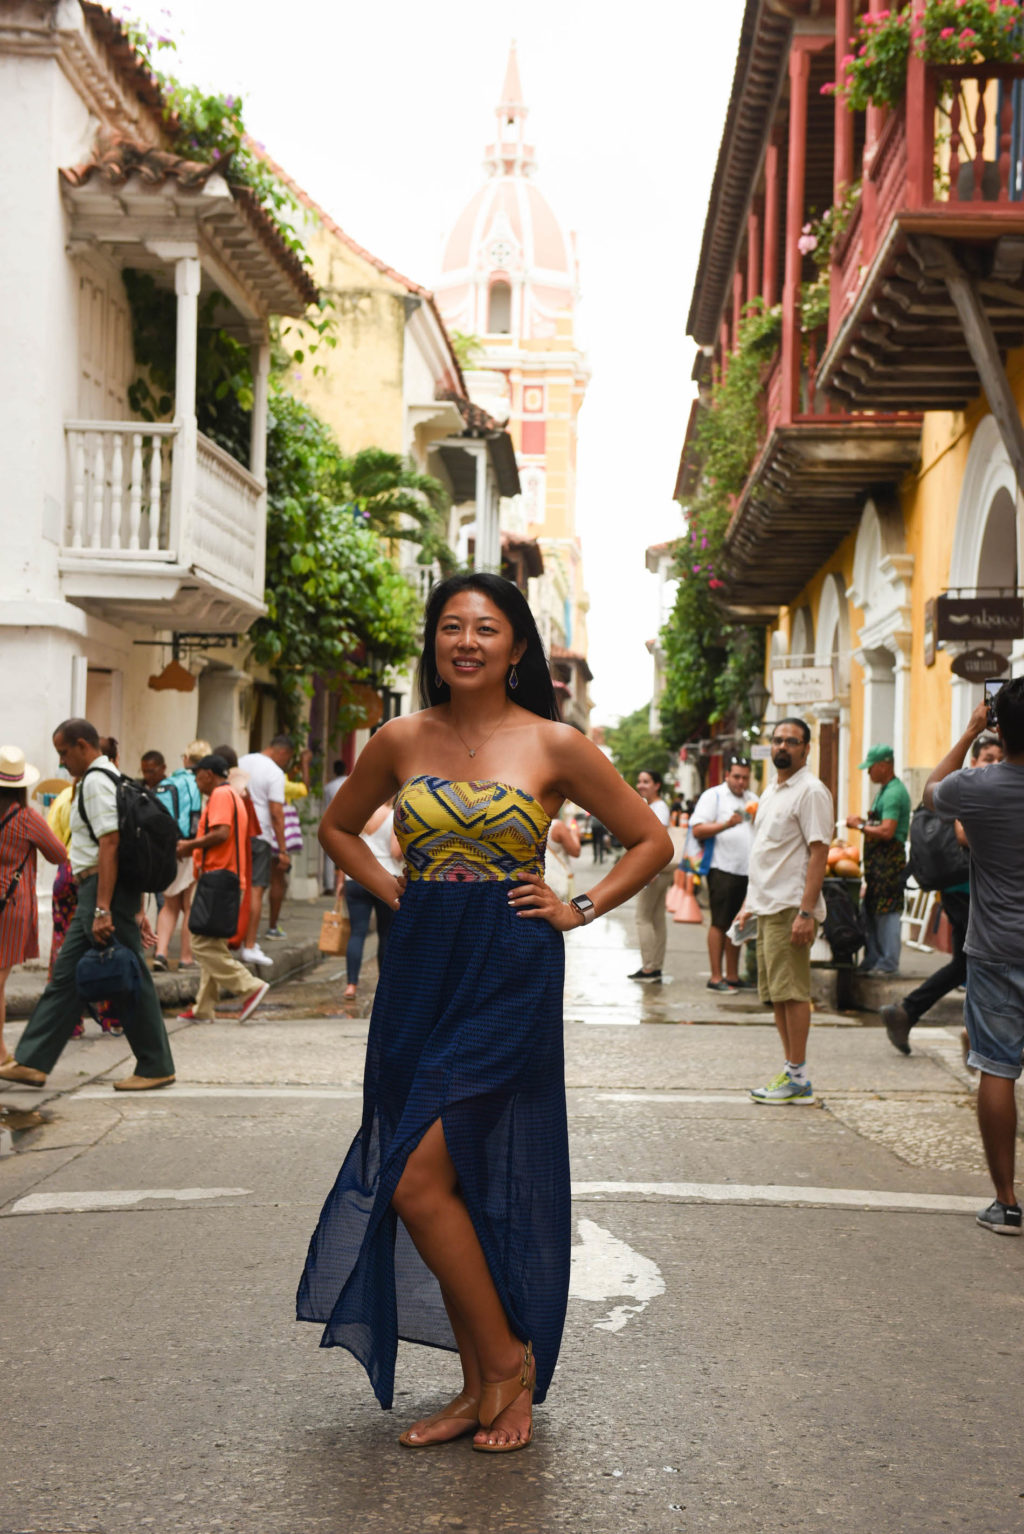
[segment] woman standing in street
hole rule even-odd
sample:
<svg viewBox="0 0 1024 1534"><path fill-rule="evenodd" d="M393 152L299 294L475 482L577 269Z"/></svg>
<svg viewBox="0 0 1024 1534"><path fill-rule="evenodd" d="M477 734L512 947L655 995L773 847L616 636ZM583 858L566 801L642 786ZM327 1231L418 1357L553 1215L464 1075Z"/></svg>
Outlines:
<svg viewBox="0 0 1024 1534"><path fill-rule="evenodd" d="M665 899L673 878L673 868L660 869L640 893L636 909L636 926L641 955L641 967L627 977L642 982L661 982L667 936ZM662 774L652 769L644 769L637 775L637 792L653 813L661 827L668 827L670 818L669 808L662 796Z"/></svg>
<svg viewBox="0 0 1024 1534"><path fill-rule="evenodd" d="M3 1030L6 1019L6 983L12 967L38 955L38 909L36 897L36 860L38 851L52 864L65 864L67 852L63 844L52 832L41 815L27 804L27 790L39 780L39 770L25 762L24 752L13 746L2 746L0 750L0 918L0 1066L14 1060L3 1041Z"/></svg>
<svg viewBox="0 0 1024 1534"><path fill-rule="evenodd" d="M671 851L668 837L595 746L575 729L559 724L550 675L532 614L517 587L495 575L455 576L435 587L428 603L419 678L423 711L390 721L374 735L323 817L320 840L331 859L396 911L371 1022L364 1082L364 1120L314 1232L298 1298L298 1317L324 1324L322 1346L345 1345L365 1366L382 1407L391 1407L398 1337L459 1351L463 1378L461 1394L401 1436L406 1447L428 1447L471 1432L475 1450L506 1453L532 1440L531 1400L543 1401L555 1365L567 1301L570 1251L570 1194L562 1046L563 935L627 900L663 867ZM562 903L543 880L547 827L567 797L602 819L628 850L608 875L573 903ZM392 796L407 871L397 879L383 868L359 834L376 807Z"/></svg>

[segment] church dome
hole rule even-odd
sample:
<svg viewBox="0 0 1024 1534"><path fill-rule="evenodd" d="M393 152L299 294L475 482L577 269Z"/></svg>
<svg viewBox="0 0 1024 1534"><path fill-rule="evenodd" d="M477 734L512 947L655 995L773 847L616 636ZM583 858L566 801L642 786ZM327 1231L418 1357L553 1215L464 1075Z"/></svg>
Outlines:
<svg viewBox="0 0 1024 1534"><path fill-rule="evenodd" d="M446 243L434 294L449 327L469 333L541 337L555 334L555 315L574 306L576 283L574 252L546 198L532 179L535 167L533 147L524 142L525 115L514 43L497 114L498 130L495 142L487 147L485 167L489 178L459 214Z"/></svg>

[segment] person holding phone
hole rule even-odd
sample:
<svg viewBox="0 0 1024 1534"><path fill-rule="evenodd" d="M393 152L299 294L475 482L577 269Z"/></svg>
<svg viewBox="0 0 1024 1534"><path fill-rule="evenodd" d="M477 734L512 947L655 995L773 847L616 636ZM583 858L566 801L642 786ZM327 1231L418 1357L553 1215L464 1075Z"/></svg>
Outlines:
<svg viewBox="0 0 1024 1534"><path fill-rule="evenodd" d="M903 909L906 859L905 846L909 830L911 811L910 794L895 773L893 748L879 743L871 747L860 767L879 788L867 816L850 815L846 826L860 831L864 838L865 913L867 925L865 956L860 967L863 972L898 974L901 945L900 921Z"/></svg>

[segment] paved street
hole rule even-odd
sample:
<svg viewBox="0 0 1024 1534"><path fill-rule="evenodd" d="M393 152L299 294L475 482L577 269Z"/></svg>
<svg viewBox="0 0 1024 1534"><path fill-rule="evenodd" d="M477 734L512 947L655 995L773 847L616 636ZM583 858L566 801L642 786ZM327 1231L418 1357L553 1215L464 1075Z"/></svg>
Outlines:
<svg viewBox="0 0 1024 1534"><path fill-rule="evenodd" d="M3 1225L5 1422L0 1534L311 1534L315 1531L724 1531L1012 1531L1024 1523L1019 1416L1023 1242L998 1241L975 1227L972 1211L990 1198L954 1026L921 1030L908 1060L855 1018L818 1013L810 1047L819 1108L755 1108L745 1093L778 1068L775 1031L750 992L720 999L705 990L704 928L671 927L667 983L644 989L624 978L637 965L630 908L568 939L566 1041L575 1200L574 1274L563 1354L530 1451L502 1459L472 1454L467 1441L424 1455L399 1449L396 1433L455 1384L455 1361L445 1353L402 1347L395 1412L379 1412L362 1371L346 1353L319 1350L317 1329L293 1322L293 1294L312 1225L357 1123L368 983L350 1017L341 1006L338 960L277 987L253 1024L180 1025L174 1037L178 1085L142 1099L115 1098L108 1086L128 1057L122 1041L92 1037L68 1048L44 1124L0 1162ZM39 1107L39 1095L12 1087L1 1096L6 1106Z"/></svg>

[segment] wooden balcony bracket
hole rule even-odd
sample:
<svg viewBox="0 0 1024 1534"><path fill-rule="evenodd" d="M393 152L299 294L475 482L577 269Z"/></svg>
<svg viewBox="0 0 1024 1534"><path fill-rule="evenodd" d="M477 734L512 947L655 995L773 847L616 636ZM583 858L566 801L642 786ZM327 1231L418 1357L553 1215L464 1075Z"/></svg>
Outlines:
<svg viewBox="0 0 1024 1534"><path fill-rule="evenodd" d="M967 345L1014 471L1019 489L1024 493L1024 426L1005 372L1002 358L977 284L961 267L948 243L933 236L916 236L910 243L911 250L927 276L939 276L944 280L961 325Z"/></svg>

